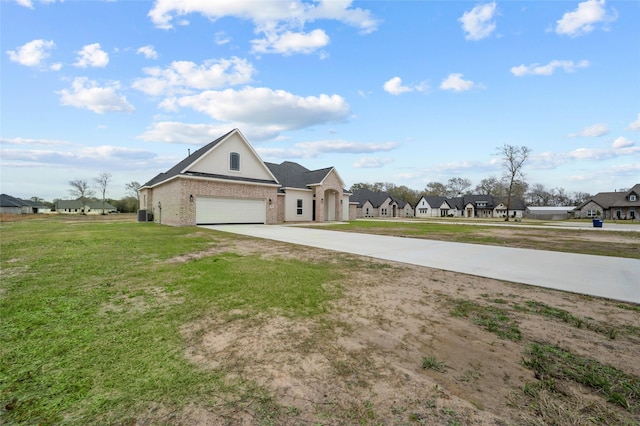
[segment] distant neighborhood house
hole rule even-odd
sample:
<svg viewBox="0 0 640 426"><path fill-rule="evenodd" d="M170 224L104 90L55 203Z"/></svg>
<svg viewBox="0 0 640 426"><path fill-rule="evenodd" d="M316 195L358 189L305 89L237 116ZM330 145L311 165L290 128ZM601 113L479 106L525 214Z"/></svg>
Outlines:
<svg viewBox="0 0 640 426"><path fill-rule="evenodd" d="M458 197L423 196L419 199L416 207L415 216L419 218L436 217L465 217L472 218L476 217L487 218L501 218L507 216L507 203L505 198L498 197L490 195L465 195ZM515 198L512 198L509 208L509 217L523 217L525 206L524 200Z"/></svg>
<svg viewBox="0 0 640 426"><path fill-rule="evenodd" d="M602 192L594 195L575 208L575 218L592 218L613 219L624 220L622 219L638 220L640 217L640 183L634 185L630 190L617 192Z"/></svg>
<svg viewBox="0 0 640 426"><path fill-rule="evenodd" d="M50 213L51 209L43 204L34 202L30 200L24 200L5 194L0 194L0 213L7 214L27 214Z"/></svg>
<svg viewBox="0 0 640 426"><path fill-rule="evenodd" d="M108 202L100 200L94 201L87 200L83 202L82 200L78 199L74 200L59 200L55 202L55 211L62 214L108 214L117 212L117 208Z"/></svg>
<svg viewBox="0 0 640 426"><path fill-rule="evenodd" d="M379 217L384 218L407 217L414 217L414 210L410 203L393 197L386 192L382 191L372 191L363 187L353 192L349 201L356 206L356 218L372 218Z"/></svg>

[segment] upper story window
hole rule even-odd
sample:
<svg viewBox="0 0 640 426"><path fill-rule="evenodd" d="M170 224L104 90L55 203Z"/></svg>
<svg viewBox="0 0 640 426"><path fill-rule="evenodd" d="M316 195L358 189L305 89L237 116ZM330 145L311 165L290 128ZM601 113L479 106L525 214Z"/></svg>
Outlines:
<svg viewBox="0 0 640 426"><path fill-rule="evenodd" d="M229 165L230 170L235 171L240 171L240 157L239 153L233 152L231 153L230 154L230 167Z"/></svg>
<svg viewBox="0 0 640 426"><path fill-rule="evenodd" d="M633 194L629 196L629 201L634 202L638 199L637 198L635 194Z"/></svg>

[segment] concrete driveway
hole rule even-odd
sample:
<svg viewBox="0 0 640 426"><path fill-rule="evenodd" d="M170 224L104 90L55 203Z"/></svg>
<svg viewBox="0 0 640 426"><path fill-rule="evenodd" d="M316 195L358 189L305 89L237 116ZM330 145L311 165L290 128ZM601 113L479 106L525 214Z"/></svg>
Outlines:
<svg viewBox="0 0 640 426"><path fill-rule="evenodd" d="M473 275L635 303L640 304L640 260L634 259L566 253L439 241L343 232L283 225L216 225L202 227L226 232L349 253Z"/></svg>

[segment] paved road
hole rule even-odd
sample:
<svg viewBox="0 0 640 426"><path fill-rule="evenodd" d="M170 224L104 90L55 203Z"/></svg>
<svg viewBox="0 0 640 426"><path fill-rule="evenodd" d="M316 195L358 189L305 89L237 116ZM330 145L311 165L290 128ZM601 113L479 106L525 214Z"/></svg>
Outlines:
<svg viewBox="0 0 640 426"><path fill-rule="evenodd" d="M343 252L485 277L636 303L640 304L640 259L634 259L533 250L408 238L342 232L283 225L217 225L203 227L221 231Z"/></svg>

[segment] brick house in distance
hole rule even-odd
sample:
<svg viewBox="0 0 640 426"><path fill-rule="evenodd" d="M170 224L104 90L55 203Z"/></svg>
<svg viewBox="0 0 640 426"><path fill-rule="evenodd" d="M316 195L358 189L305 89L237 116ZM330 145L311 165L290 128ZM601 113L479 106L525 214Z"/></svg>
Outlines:
<svg viewBox="0 0 640 426"><path fill-rule="evenodd" d="M575 208L574 215L577 218L597 218L622 220L627 219L632 220L636 220L640 219L640 184L635 184L631 189L625 192L601 192L591 197L586 201Z"/></svg>

